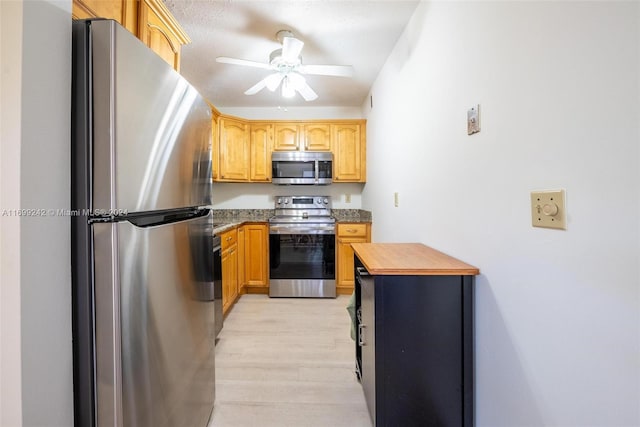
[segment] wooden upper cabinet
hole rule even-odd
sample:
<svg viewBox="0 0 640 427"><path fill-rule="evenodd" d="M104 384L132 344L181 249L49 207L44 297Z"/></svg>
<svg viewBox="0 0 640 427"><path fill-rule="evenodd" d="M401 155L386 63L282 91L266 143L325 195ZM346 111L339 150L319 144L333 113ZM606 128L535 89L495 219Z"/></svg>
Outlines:
<svg viewBox="0 0 640 427"><path fill-rule="evenodd" d="M332 124L332 135L334 159L334 172L333 181L338 182L366 182L366 177L365 160L364 125L358 124Z"/></svg>
<svg viewBox="0 0 640 427"><path fill-rule="evenodd" d="M190 42L189 37L180 26L161 0L73 0L72 9L72 15L73 19L98 18L114 19L132 33L173 67L177 72L180 68L180 56L181 46Z"/></svg>
<svg viewBox="0 0 640 427"><path fill-rule="evenodd" d="M270 182L272 169L271 160L271 153L273 137L273 124L257 124L255 123L250 125L251 129L250 140L250 181L261 181Z"/></svg>
<svg viewBox="0 0 640 427"><path fill-rule="evenodd" d="M101 0L73 0L72 7L72 19L102 18L114 19L136 36L138 32L137 25L138 4L136 0L113 0L109 1Z"/></svg>
<svg viewBox="0 0 640 427"><path fill-rule="evenodd" d="M287 122L256 120L245 120L240 118L222 115L212 107L214 122L214 151L213 158L214 180L230 182L272 182L272 151L327 151L333 153L333 181L337 183L358 182L366 182L366 120L335 120Z"/></svg>
<svg viewBox="0 0 640 427"><path fill-rule="evenodd" d="M219 154L219 181L249 181L250 152L250 145L249 126L246 122L239 120L224 118L220 118L218 123L219 131L219 142L218 146Z"/></svg>
<svg viewBox="0 0 640 427"><path fill-rule="evenodd" d="M274 138L273 151L295 151L300 150L300 125L295 123L276 123L274 126Z"/></svg>
<svg viewBox="0 0 640 427"><path fill-rule="evenodd" d="M327 123L315 123L311 124L304 124L303 129L304 149L310 151L331 151L331 125Z"/></svg>
<svg viewBox="0 0 640 427"><path fill-rule="evenodd" d="M140 4L138 24L138 37L149 47L168 63L178 72L180 68L180 56L181 46L191 41L187 35L175 20L161 0L139 0Z"/></svg>

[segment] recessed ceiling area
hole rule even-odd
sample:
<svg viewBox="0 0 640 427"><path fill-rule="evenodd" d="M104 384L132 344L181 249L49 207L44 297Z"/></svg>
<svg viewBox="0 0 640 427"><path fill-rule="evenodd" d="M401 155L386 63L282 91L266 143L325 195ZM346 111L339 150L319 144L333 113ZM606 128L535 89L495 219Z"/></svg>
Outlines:
<svg viewBox="0 0 640 427"><path fill-rule="evenodd" d="M283 1L200 0L165 0L166 5L193 41L182 47L181 72L208 100L218 107L273 107L278 106L315 107L326 106L361 107L375 79L419 2L418 0L370 1L301 0ZM216 57L223 56L268 63L270 53L283 46L276 40L276 33L282 29L290 31L304 43L301 55L303 64L325 65L352 65L354 70L353 77L305 75L306 81L318 95L317 99L307 102L298 94L292 98L282 98L279 91L262 90L254 95L245 95L244 92L269 74L269 70L215 62Z"/></svg>

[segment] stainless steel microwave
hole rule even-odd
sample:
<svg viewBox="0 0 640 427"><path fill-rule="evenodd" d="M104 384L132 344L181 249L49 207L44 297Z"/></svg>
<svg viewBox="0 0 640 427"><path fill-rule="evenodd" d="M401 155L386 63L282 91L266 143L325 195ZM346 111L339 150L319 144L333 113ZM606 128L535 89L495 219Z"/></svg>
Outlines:
<svg viewBox="0 0 640 427"><path fill-rule="evenodd" d="M272 180L273 184L284 185L289 185L293 184L302 185L324 185L331 184L332 180L332 171L333 155L329 152L322 152L297 151L293 152L272 152Z"/></svg>

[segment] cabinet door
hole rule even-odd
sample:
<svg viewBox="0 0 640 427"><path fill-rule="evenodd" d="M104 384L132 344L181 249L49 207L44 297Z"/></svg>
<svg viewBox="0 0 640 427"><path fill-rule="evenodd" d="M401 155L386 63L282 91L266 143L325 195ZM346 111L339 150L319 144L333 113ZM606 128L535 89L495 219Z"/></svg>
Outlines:
<svg viewBox="0 0 640 427"><path fill-rule="evenodd" d="M303 127L304 131L303 132L305 150L314 151L331 151L331 128L330 124L324 123L318 123L316 124L305 124Z"/></svg>
<svg viewBox="0 0 640 427"><path fill-rule="evenodd" d="M334 155L334 175L333 180L337 182L365 182L365 170L364 159L365 157L364 146L361 133L361 126L358 124L336 124L332 126L333 149Z"/></svg>
<svg viewBox="0 0 640 427"><path fill-rule="evenodd" d="M273 151L295 151L300 149L299 139L300 133L300 127L298 124L286 123L278 123L274 125L274 138Z"/></svg>
<svg viewBox="0 0 640 427"><path fill-rule="evenodd" d="M249 224L245 226L245 275L246 285L250 287L268 287L268 224Z"/></svg>
<svg viewBox="0 0 640 427"><path fill-rule="evenodd" d="M244 226L239 227L237 233L237 243L238 271L238 276L237 285L239 294L243 294L246 282L245 275L245 234L246 226L242 225Z"/></svg>
<svg viewBox="0 0 640 427"><path fill-rule="evenodd" d="M222 278L223 296L222 300L223 304L223 313L226 313L231 307L235 301L238 295L238 260L237 245L233 245L222 253Z"/></svg>
<svg viewBox="0 0 640 427"><path fill-rule="evenodd" d="M370 242L370 225L367 223L354 223L352 224L338 224L337 229L337 251L336 255L337 259L336 285L338 294L352 294L355 280L354 275L354 252L350 243Z"/></svg>
<svg viewBox="0 0 640 427"><path fill-rule="evenodd" d="M224 118L219 118L219 180L224 181L248 181L250 165L249 158L249 147L250 143L248 125L242 121Z"/></svg>
<svg viewBox="0 0 640 427"><path fill-rule="evenodd" d="M230 280L229 288L230 292L230 305L234 303L237 298L238 294L238 246L234 244L229 250L229 258Z"/></svg>
<svg viewBox="0 0 640 427"><path fill-rule="evenodd" d="M190 39L177 23L162 1L158 0L140 0L140 6L138 16L139 21L138 26L139 38L150 48L168 63L178 72L180 68L180 53L182 44L190 43Z"/></svg>
<svg viewBox="0 0 640 427"><path fill-rule="evenodd" d="M250 149L250 181L262 181L267 182L271 181L271 149L273 137L273 124L251 124Z"/></svg>
<svg viewBox="0 0 640 427"><path fill-rule="evenodd" d="M356 243L367 242L367 240L363 238L351 238L339 237L337 245L337 269L337 278L336 283L338 288L341 288L339 294L350 294L353 289L354 283L354 269L353 260L354 252L351 246L351 243Z"/></svg>
<svg viewBox="0 0 640 427"><path fill-rule="evenodd" d="M223 251L221 255L222 277L222 298L223 312L225 315L229 308L230 303L231 289L232 276L231 275L231 262L229 254L229 251Z"/></svg>
<svg viewBox="0 0 640 427"><path fill-rule="evenodd" d="M138 6L136 0L116 0L112 1L96 0L73 0L72 9L72 19L102 18L114 19L132 33L137 36L138 32L137 23Z"/></svg>

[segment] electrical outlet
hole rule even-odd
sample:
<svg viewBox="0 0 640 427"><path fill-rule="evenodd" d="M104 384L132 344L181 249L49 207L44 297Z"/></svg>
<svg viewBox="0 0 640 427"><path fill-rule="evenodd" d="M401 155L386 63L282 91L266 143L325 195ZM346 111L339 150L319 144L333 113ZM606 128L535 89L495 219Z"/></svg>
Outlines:
<svg viewBox="0 0 640 427"><path fill-rule="evenodd" d="M566 229L566 219L564 190L549 190L545 191L537 191L531 192L531 203L532 225L538 227L560 229Z"/></svg>
<svg viewBox="0 0 640 427"><path fill-rule="evenodd" d="M345 194L345 203L351 203L351 195L349 194Z"/></svg>
<svg viewBox="0 0 640 427"><path fill-rule="evenodd" d="M399 206L399 194L400 193L396 192L394 194L394 206L397 207Z"/></svg>

